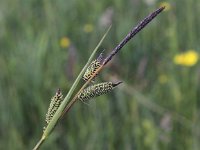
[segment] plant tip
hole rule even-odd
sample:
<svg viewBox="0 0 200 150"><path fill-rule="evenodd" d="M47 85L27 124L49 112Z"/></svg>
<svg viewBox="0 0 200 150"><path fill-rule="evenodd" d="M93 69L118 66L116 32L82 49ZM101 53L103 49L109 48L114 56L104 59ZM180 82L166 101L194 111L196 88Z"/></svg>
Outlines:
<svg viewBox="0 0 200 150"><path fill-rule="evenodd" d="M124 82L121 81L117 81L119 82L113 83L113 87L115 87Z"/></svg>
<svg viewBox="0 0 200 150"><path fill-rule="evenodd" d="M163 10L167 7L165 6L160 7L161 10Z"/></svg>

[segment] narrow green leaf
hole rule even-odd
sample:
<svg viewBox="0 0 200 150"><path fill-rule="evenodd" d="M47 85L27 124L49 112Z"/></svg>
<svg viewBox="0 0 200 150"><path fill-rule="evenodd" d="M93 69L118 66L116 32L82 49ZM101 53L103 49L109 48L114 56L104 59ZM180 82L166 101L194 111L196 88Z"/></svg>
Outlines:
<svg viewBox="0 0 200 150"><path fill-rule="evenodd" d="M91 62L93 60L96 53L98 49L102 43L109 31L111 27L112 26L110 26L100 41L96 47L88 60L87 64L84 67L81 71L80 73L73 84L67 95L64 99L62 103L56 112L51 121L50 121L43 134L43 138L44 137L46 138L52 131L54 127L55 127L58 120L62 114L62 113L69 101L74 91L82 77L87 68Z"/></svg>

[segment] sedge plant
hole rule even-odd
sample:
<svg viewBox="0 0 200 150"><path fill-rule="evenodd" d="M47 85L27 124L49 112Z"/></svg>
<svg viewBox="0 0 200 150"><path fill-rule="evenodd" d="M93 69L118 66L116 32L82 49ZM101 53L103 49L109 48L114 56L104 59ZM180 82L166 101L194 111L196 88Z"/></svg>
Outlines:
<svg viewBox="0 0 200 150"><path fill-rule="evenodd" d="M165 7L161 7L151 13L134 27L127 35L111 52L106 58L97 63L93 63L94 57L103 41L108 33L111 27L111 25L108 29L96 47L93 51L86 64L81 71L68 92L64 99L62 98L63 96L60 90L57 91L56 95L52 98L46 117L47 126L44 127L43 133L40 140L39 141L32 150L36 150L39 149L42 144L47 138L53 130L57 124L60 119L68 112L75 102L79 100L84 101L88 100L95 97L105 94L109 92L121 83L123 82L119 81L115 83L111 82L107 82L101 83L87 87L90 82L94 80L94 79L106 65L107 63L111 61L114 56L122 49L124 45L138 33L149 23L160 13L164 10ZM86 81L78 91L72 99L72 94L73 94L79 82L83 77L86 72L87 74L89 70L90 73L88 78L83 80L85 80Z"/></svg>

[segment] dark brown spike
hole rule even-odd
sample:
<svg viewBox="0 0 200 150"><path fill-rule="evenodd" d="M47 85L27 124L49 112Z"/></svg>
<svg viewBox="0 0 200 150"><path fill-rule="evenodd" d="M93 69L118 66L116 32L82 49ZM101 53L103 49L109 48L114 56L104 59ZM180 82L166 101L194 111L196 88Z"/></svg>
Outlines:
<svg viewBox="0 0 200 150"><path fill-rule="evenodd" d="M115 87L124 82L121 81L117 81L119 82L113 83L113 87Z"/></svg>
<svg viewBox="0 0 200 150"><path fill-rule="evenodd" d="M123 46L132 38L138 33L149 23L160 13L165 9L165 6L161 7L153 12L153 13L150 14L140 22L137 26L133 28L121 42L114 48L108 57L106 57L103 63L103 65L106 65L119 50L122 49Z"/></svg>

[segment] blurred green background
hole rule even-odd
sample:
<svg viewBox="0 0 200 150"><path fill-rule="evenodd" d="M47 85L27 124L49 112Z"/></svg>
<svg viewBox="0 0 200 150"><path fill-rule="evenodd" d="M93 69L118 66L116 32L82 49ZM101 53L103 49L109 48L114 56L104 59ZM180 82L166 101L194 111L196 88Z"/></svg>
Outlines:
<svg viewBox="0 0 200 150"><path fill-rule="evenodd" d="M0 5L0 150L19 150L32 149L40 138L45 121L45 117L51 97L55 94L56 90L60 87L65 95L93 50L110 24L112 24L112 28L101 47L99 52L106 48L105 55L111 51L138 22L161 5L165 4L168 8L127 44L106 68L100 74L96 82L115 80L122 80L123 84L110 93L100 97L86 105L80 102L76 103L71 110L57 126L54 131L41 148L45 150L64 149L76 149L99 150L106 149L113 150L117 149L136 150L166 150L170 149L179 150L200 150L200 63L198 62L200 49L200 21L199 17L200 11L200 0L172 0L168 1L152 0L103 0L99 1L85 0L55 0L1 0Z"/></svg>

